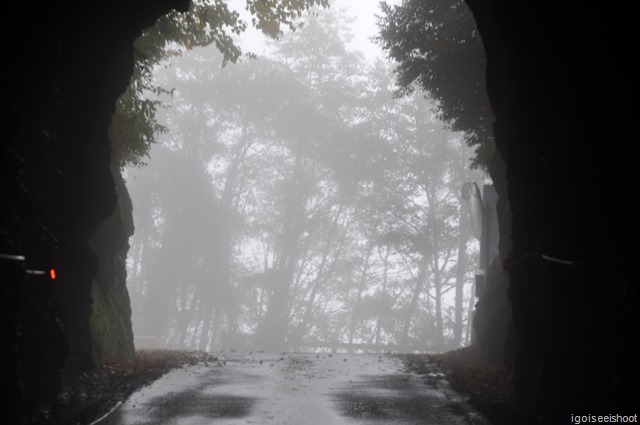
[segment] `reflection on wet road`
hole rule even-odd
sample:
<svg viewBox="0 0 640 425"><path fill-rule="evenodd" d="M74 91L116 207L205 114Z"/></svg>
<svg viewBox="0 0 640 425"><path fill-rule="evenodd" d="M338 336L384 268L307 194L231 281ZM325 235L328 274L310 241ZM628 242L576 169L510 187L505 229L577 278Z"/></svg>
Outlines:
<svg viewBox="0 0 640 425"><path fill-rule="evenodd" d="M438 372L420 376L406 371L400 359L394 357L373 355L317 354L270 354L258 353L246 354L226 353L218 356L219 362L192 366L173 371L151 385L137 392L99 424L104 425L157 425L254 424L287 425L404 424L454 425L459 424L490 425L449 387Z"/></svg>

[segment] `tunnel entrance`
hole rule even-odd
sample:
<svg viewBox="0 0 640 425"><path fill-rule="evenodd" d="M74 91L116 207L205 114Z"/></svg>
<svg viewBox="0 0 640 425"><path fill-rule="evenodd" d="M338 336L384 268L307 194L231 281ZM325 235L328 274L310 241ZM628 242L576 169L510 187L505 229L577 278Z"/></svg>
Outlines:
<svg viewBox="0 0 640 425"><path fill-rule="evenodd" d="M471 314L476 297L473 288L478 246L473 240L461 190L463 183L489 179L482 171L469 169L473 153L464 140L468 136L440 120L434 99L426 99L419 88L398 99L393 67L370 43L365 53L350 39L375 35L358 33L365 21L353 18L356 9L340 10L341 2L304 18L305 25L264 46L257 59L245 58L221 68L224 58L215 46L197 47L176 43L165 48L165 58L154 64L140 104L156 111L150 116L138 111L156 138L143 167L133 161L121 170L132 200L135 228L126 264L136 347L218 350L393 352L439 352L467 345L471 339ZM366 30L375 31L371 16Z"/></svg>
<svg viewBox="0 0 640 425"><path fill-rule="evenodd" d="M636 73L633 61L634 15L621 13L619 8L575 2L527 2L514 7L503 0L470 1L487 53L487 81L495 123L497 147L509 166L495 183L501 199L509 199L514 215L506 220L513 245L508 255L510 300L514 326L520 340L512 381L522 403L537 415L566 422L573 412L632 412L637 403L638 350L633 337L638 327L638 294L634 266L638 251L633 225L637 213L630 200L637 160L633 154L635 107L630 92ZM90 8L76 1L37 5L16 3L8 10L11 21L30 24L4 27L11 66L3 68L5 115L10 123L0 149L2 183L0 217L4 312L3 331L10 354L2 374L10 389L9 415L14 417L34 408L60 390L62 370L80 372L94 369L108 355L126 355L131 348L128 292L113 288L124 283L125 244L132 227L124 205L96 236L96 226L112 214L115 201L114 175L109 168L108 126L117 96L124 91L133 66L132 45L140 30L174 7L187 10L188 0L126 2L121 0ZM379 159L339 152L332 159L301 147L300 170L338 170L325 164L343 164L345 183L356 172L369 172ZM57 285L37 286L29 270L44 270L55 264ZM307 239L316 252L328 235L321 232L323 238ZM185 23L208 33L211 28L195 19ZM295 184L283 185L282 199L293 196ZM480 104L464 109L475 115L487 107ZM138 102L143 117L155 105ZM333 135L346 134L344 126L328 127ZM541 261L542 255L572 263ZM346 129L356 130L361 121L348 122ZM430 15L437 10L427 7L416 11ZM193 48L197 40L184 40L183 46ZM420 20L407 13L407 25ZM336 123L326 109L327 123ZM329 245L327 261L335 257ZM410 1L414 5L427 5L431 2ZM221 330L214 339L214 344L221 342ZM227 317L219 319L224 331ZM274 313L273 323L283 320ZM123 346L110 343L124 339ZM427 39L420 34L410 40ZM223 150L208 153L221 156Z"/></svg>

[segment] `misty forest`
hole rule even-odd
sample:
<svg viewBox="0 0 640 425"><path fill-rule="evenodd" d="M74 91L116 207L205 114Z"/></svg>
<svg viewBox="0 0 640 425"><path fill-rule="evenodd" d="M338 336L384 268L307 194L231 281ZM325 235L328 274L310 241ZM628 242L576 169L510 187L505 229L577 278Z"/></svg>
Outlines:
<svg viewBox="0 0 640 425"><path fill-rule="evenodd" d="M337 8L319 9L296 22L296 29L268 42L265 55L241 55L222 40L198 39L198 32L187 40L176 37L144 61L139 61L129 90L121 97L111 130L112 140L124 139L120 167L133 203L135 229L127 260L127 279L136 345L205 350L252 350L441 351L469 344L472 337L470 318L474 307L473 278L479 250L470 228L466 202L460 196L464 182L487 180L472 145L480 132L457 124L435 91L431 94L395 69L396 63L378 58L370 59L351 45L350 16ZM151 28L135 44L139 52L150 49L157 34Z"/></svg>

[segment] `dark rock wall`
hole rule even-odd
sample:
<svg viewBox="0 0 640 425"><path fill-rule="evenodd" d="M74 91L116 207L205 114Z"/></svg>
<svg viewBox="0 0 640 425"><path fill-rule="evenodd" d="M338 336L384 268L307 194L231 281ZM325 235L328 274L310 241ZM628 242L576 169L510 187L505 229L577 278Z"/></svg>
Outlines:
<svg viewBox="0 0 640 425"><path fill-rule="evenodd" d="M495 208L495 217L497 221L497 234L499 238L497 247L498 255L489 266L480 266L481 270L487 267L484 287L475 289L478 297L473 314L474 343L485 360L498 367L504 366L508 371L512 371L513 365L513 352L517 343L517 336L513 331L513 326L511 318L511 306L508 295L509 281L508 276L502 267L502 260L509 256L511 246L509 237L510 233L511 217L506 187L506 164L502 161L494 161L489 167L488 172L492 179L494 189L498 197L496 201L485 192L483 200L487 212L485 216L492 215L491 210ZM480 262L484 261L481 254Z"/></svg>
<svg viewBox="0 0 640 425"><path fill-rule="evenodd" d="M500 259L495 259L486 273L486 285L476 304L473 319L473 325L475 333L475 344L485 359L496 366L505 366L509 369L512 369L513 358L506 354L506 345L516 342L512 340L507 341L507 337L511 318L511 307L508 297L508 289L509 285L507 273L503 271Z"/></svg>
<svg viewBox="0 0 640 425"><path fill-rule="evenodd" d="M514 328L520 341L516 354L514 381L521 404L544 417L544 423L568 423L570 413L636 413L631 408L637 408L638 349L632 341L639 324L638 278L632 268L638 253L636 215L631 206L636 165L634 120L637 109L631 97L635 91L637 66L631 65L636 37L630 13L602 3L569 1L557 2L545 1L467 0L476 18L487 51L487 86L496 118L495 133L498 150L507 163L506 188L512 212L509 294L513 311ZM570 265L543 259L540 254L575 262Z"/></svg>
<svg viewBox="0 0 640 425"><path fill-rule="evenodd" d="M90 246L98 259L98 273L92 284L92 313L90 321L91 338L94 361L106 358L128 358L134 354L134 349L131 316L131 305L126 283L126 260L129 247L128 238L133 235L134 229L131 200L120 170L113 169L117 200L113 214L106 220L100 223L90 241Z"/></svg>
<svg viewBox="0 0 640 425"><path fill-rule="evenodd" d="M96 275L98 262L88 243L98 223L110 216L115 206L114 180L110 170L110 153L108 129L116 98L125 90L132 68L132 46L141 29L152 24L158 16L173 8L187 9L187 0L136 1L115 0L107 2L49 1L24 2L12 1L4 6L6 24L1 27L5 59L1 74L2 92L2 114L6 122L0 147L0 253L24 255L30 268L56 267L59 278L53 283L27 276L16 261L0 259L3 312L3 343L8 349L10 361L2 364L2 379L10 390L6 412L18 414L50 396L56 389L61 367L78 370L91 367L94 361L89 319L92 307L91 288Z"/></svg>

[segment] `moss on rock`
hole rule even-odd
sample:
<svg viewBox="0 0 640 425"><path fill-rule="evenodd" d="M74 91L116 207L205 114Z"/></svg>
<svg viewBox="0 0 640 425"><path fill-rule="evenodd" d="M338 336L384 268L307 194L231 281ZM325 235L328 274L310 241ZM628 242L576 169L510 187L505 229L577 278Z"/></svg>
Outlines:
<svg viewBox="0 0 640 425"><path fill-rule="evenodd" d="M119 358L130 358L134 352L130 301L126 285L126 258L129 247L128 239L133 233L132 204L123 179L118 170L113 170L116 182L117 204L112 216L99 225L91 241L91 246L98 257L99 267L98 274L92 283L92 313L90 321L92 344L92 354L97 364L106 357Z"/></svg>

